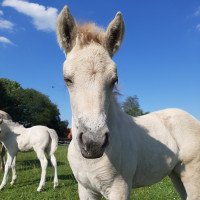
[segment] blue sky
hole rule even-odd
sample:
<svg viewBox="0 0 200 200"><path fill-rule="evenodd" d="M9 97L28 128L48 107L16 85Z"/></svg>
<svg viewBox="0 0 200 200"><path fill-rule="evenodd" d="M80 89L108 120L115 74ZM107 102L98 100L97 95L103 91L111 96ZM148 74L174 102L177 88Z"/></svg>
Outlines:
<svg viewBox="0 0 200 200"><path fill-rule="evenodd" d="M62 73L62 64L64 60L64 55L57 45L55 33L55 21L56 17L64 5L68 5L74 17L79 21L93 21L105 28L112 19L117 11L121 11L125 20L126 30L124 41L121 48L114 59L118 67L119 84L122 95L122 100L128 96L137 95L139 98L141 106L144 111L153 111L165 108L174 107L180 108L189 112L200 120L200 0L195 0L191 1L187 0L167 0L163 1L157 0L148 1L148 0L133 1L123 0L96 1L88 0L83 1L79 0L74 1L60 0L55 1L49 0L28 0L4 0L0 2L0 77L8 78L17 81L25 88L33 88L40 91L49 96L52 101L57 104L61 114L61 118L71 121L71 116L69 99L67 90L64 84Z"/></svg>

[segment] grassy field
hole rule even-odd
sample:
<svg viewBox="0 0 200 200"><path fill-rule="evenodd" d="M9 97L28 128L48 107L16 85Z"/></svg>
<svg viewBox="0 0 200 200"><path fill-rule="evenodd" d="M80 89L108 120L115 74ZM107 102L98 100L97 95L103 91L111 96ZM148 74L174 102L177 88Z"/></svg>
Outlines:
<svg viewBox="0 0 200 200"><path fill-rule="evenodd" d="M51 199L60 200L58 199L67 200L74 200L78 199L77 184L74 178L66 158L67 148L66 146L59 146L56 155L58 163L59 186L55 191L53 188L53 182L52 169L50 165L48 167L46 184L43 192L40 193L36 192L37 187L39 183L40 177L40 164L36 157L34 152L23 153L19 153L17 159L17 172L18 178L16 183L13 187L8 184L4 190L0 191L0 199L5 200L47 200ZM173 188L171 183L167 177L161 182L150 187L134 190L131 195L131 199L142 200L176 200L180 199ZM0 177L2 181L2 172ZM10 182L11 175L10 173L9 180Z"/></svg>

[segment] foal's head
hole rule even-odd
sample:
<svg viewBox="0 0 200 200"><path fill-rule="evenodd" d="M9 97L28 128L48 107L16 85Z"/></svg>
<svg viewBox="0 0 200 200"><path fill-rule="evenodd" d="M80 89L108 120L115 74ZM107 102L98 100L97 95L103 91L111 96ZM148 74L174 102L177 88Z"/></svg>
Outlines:
<svg viewBox="0 0 200 200"><path fill-rule="evenodd" d="M64 50L65 54L67 54L67 59L64 63L64 67L63 71L64 75L64 79L68 88L70 96L73 119L73 125L76 129L77 134L75 136L78 142L82 155L87 158L97 158L102 156L109 141L109 132L107 124L107 116L109 109L113 89L115 84L118 80L116 66L112 59L112 57L119 47L122 41L124 32L124 24L121 13L117 13L115 17L108 27L106 31L98 27L91 23L81 25L76 23L70 13L69 9L65 6L58 17L57 24L57 33L59 44Z"/></svg>

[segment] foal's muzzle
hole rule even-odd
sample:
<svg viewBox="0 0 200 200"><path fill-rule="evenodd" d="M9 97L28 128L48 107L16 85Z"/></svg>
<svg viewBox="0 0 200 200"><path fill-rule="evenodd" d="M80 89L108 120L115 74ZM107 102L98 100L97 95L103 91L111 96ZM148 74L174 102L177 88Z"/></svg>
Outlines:
<svg viewBox="0 0 200 200"><path fill-rule="evenodd" d="M103 132L102 130L95 133L89 132L80 132L78 136L78 139L81 152L82 156L88 159L91 159L100 158L103 154L107 145L108 145L109 139L109 134L108 129L104 130Z"/></svg>

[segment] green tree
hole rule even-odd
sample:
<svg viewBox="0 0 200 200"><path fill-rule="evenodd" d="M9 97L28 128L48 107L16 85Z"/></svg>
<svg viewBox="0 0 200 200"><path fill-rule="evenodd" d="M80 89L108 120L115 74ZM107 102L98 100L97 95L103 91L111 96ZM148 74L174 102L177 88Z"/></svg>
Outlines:
<svg viewBox="0 0 200 200"><path fill-rule="evenodd" d="M15 82L16 81L11 81L8 79L6 79L0 78L0 109L3 110L11 115L14 120L16 120L21 114L21 113L18 107L19 106L19 102L17 101L16 96L21 92L22 88L19 83Z"/></svg>
<svg viewBox="0 0 200 200"><path fill-rule="evenodd" d="M3 110L11 115L14 121L16 121L22 124L26 127L29 127L35 125L44 125L49 127L55 129L60 137L63 137L66 133L68 122L66 121L61 121L59 116L60 114L57 106L50 101L49 97L33 89L23 89L17 82L6 79L0 78L0 110Z"/></svg>
<svg viewBox="0 0 200 200"><path fill-rule="evenodd" d="M140 116L148 113L144 113L142 109L140 108L139 101L138 97L135 94L134 96L130 96L126 98L126 100L122 103L122 107L124 111L125 112L129 115L136 117L136 116Z"/></svg>

